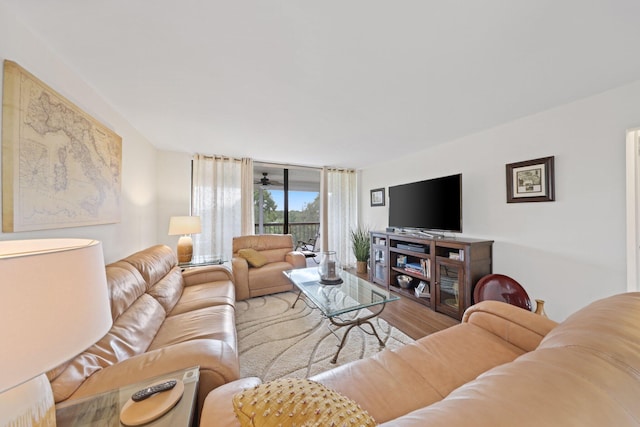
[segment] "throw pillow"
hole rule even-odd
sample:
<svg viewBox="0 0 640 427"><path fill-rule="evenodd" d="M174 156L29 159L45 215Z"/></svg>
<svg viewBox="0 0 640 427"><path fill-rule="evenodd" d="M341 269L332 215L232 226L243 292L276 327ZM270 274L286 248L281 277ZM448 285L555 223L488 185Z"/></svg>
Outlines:
<svg viewBox="0 0 640 427"><path fill-rule="evenodd" d="M266 264L268 260L264 255L254 249L248 248L246 249L241 249L238 251L238 255L243 258L247 260L247 261L251 267L260 267Z"/></svg>
<svg viewBox="0 0 640 427"><path fill-rule="evenodd" d="M376 426L375 420L354 401L319 383L307 379L283 378L263 384L236 394L233 398L233 407L242 426L261 427L289 426L293 427L330 426Z"/></svg>

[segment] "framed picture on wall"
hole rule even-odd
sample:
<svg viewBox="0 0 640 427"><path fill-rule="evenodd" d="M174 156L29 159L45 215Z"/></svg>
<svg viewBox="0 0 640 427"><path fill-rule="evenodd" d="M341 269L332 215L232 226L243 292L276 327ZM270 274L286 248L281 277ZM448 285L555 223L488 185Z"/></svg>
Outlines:
<svg viewBox="0 0 640 427"><path fill-rule="evenodd" d="M532 160L506 164L507 203L536 202L555 201L554 182L554 157L551 156Z"/></svg>
<svg viewBox="0 0 640 427"><path fill-rule="evenodd" d="M383 188L377 188L379 189L374 189L370 190L370 204L372 207L375 206L385 206L385 189Z"/></svg>

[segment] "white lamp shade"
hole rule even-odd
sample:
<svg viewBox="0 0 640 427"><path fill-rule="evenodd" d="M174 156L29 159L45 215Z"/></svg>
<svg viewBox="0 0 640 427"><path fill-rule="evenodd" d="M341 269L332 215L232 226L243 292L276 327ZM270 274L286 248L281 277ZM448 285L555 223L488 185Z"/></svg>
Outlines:
<svg viewBox="0 0 640 427"><path fill-rule="evenodd" d="M179 235L196 234L201 232L201 222L199 216L175 216L170 218L169 230L168 235Z"/></svg>
<svg viewBox="0 0 640 427"><path fill-rule="evenodd" d="M100 241L80 239L43 239L39 240L6 241L0 243L0 348L0 393L46 372L85 350L105 335L111 326L112 321L102 247Z"/></svg>

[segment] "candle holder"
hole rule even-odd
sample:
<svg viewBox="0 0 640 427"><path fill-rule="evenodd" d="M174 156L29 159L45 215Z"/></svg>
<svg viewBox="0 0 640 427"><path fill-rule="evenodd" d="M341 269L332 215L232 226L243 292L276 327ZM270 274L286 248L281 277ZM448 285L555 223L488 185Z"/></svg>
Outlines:
<svg viewBox="0 0 640 427"><path fill-rule="evenodd" d="M334 285L342 283L342 280L338 273L339 267L335 251L326 251L320 253L320 261L318 269L320 278L320 283L328 285Z"/></svg>

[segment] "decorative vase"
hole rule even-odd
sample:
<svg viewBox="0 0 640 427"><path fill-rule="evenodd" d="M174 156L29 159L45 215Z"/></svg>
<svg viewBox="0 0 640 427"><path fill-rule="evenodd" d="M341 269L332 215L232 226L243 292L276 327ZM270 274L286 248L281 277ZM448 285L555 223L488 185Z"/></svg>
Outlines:
<svg viewBox="0 0 640 427"><path fill-rule="evenodd" d="M368 265L367 261L357 261L356 266L357 264L357 273L360 274L366 274Z"/></svg>
<svg viewBox="0 0 640 427"><path fill-rule="evenodd" d="M540 299L536 299L536 306L535 313L540 315L544 317L548 317L544 309L544 305L545 301Z"/></svg>
<svg viewBox="0 0 640 427"><path fill-rule="evenodd" d="M338 273L338 264L335 251L326 251L320 253L320 261L318 269L320 277L321 282L335 282L341 279Z"/></svg>

